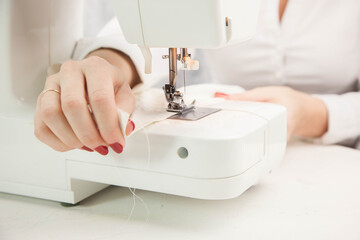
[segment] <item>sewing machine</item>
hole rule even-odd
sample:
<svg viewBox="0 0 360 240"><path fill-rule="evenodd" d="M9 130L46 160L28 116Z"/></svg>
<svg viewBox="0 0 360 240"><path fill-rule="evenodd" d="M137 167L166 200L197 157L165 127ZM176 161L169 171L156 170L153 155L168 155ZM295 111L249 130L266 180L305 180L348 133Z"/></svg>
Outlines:
<svg viewBox="0 0 360 240"><path fill-rule="evenodd" d="M187 48L218 48L248 40L255 33L257 16L260 0L138 0L114 0L114 8L127 41L139 46L145 58L145 72L150 73L152 60L149 48L156 47L169 48L169 54L163 57L169 60L169 82L164 87L164 94L168 104L167 110L184 119L169 119L147 126L127 139L127 146L121 155L111 153L106 157L78 150L65 153L56 152L38 141L33 134L33 117L36 99L43 87L47 66L70 59L76 40L82 36L82 1L62 0L5 0L0 2L0 75L1 82L0 93L2 100L0 104L0 191L74 204L110 185L122 186L203 199L225 199L237 197L275 167L283 156L286 144L286 112L283 107L271 104L224 101L210 106L205 110L195 104L186 105L183 99L183 93L176 88L178 61L184 71L197 70L200 64L192 58Z"/></svg>

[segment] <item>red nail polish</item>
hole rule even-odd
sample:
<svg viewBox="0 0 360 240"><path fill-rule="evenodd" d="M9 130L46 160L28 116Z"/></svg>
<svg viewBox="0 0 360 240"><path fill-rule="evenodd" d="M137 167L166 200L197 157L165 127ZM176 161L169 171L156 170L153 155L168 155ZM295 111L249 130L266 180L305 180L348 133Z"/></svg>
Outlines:
<svg viewBox="0 0 360 240"><path fill-rule="evenodd" d="M132 127L132 131L136 130L135 129L135 123L131 120L129 118L129 121L132 125L133 129Z"/></svg>
<svg viewBox="0 0 360 240"><path fill-rule="evenodd" d="M96 148L95 147L95 151L96 151L102 155L107 155L109 151L108 148L109 147L104 146L100 146Z"/></svg>
<svg viewBox="0 0 360 240"><path fill-rule="evenodd" d="M215 95L230 96L228 94L220 92L216 92Z"/></svg>
<svg viewBox="0 0 360 240"><path fill-rule="evenodd" d="M82 149L89 152L93 152L93 150L85 146L84 146L80 149Z"/></svg>
<svg viewBox="0 0 360 240"><path fill-rule="evenodd" d="M110 146L115 152L119 154L122 153L123 149L123 146L119 143L112 143L114 144L110 144Z"/></svg>

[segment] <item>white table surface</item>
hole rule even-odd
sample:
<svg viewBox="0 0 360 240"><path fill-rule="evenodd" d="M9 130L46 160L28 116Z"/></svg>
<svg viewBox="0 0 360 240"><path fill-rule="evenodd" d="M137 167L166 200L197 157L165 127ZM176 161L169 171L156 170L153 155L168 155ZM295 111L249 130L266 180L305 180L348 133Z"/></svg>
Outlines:
<svg viewBox="0 0 360 240"><path fill-rule="evenodd" d="M288 148L285 159L277 169L239 197L231 200L221 201L207 201L137 190L136 192L147 205L150 214L138 199L132 217L128 220L133 204L133 196L127 188L110 187L87 199L78 206L70 208L61 207L60 203L0 193L0 240L25 239L152 239L180 239L184 240L199 239L211 240L216 239L283 239L290 240L295 239L360 240L360 151L337 146L319 146L302 143L295 143Z"/></svg>

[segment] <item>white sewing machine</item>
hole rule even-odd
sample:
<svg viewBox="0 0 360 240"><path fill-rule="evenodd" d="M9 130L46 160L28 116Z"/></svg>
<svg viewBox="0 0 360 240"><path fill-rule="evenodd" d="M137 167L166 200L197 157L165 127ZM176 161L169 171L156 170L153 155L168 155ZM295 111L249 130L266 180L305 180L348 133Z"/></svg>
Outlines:
<svg viewBox="0 0 360 240"><path fill-rule="evenodd" d="M0 4L0 97L0 191L69 203L76 203L110 185L115 185L204 199L226 199L238 196L271 170L283 157L286 144L286 112L283 107L271 104L234 102L228 101L210 107L223 110L206 113L201 119L193 121L169 119L148 126L127 139L127 146L122 155L110 154L106 157L78 150L65 153L56 152L38 141L33 134L33 116L37 95L41 92L46 75L46 70L49 65L69 59L77 39L82 36L82 1L64 0L2 0ZM176 89L177 60L188 70L198 69L198 63L190 58L186 48L217 48L247 40L255 33L257 17L260 1L254 0L114 0L114 6L125 37L130 43L139 44L146 59L146 73L151 71L151 57L149 47L170 47L169 54L163 58L169 58L170 82L164 87L170 110L177 112L184 110L200 114L197 108L190 109L182 103L182 93Z"/></svg>

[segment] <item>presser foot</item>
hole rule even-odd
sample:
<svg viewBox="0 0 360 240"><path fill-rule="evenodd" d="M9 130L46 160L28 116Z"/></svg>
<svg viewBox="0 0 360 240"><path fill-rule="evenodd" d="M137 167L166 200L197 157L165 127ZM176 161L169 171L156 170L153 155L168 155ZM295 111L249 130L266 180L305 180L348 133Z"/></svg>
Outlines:
<svg viewBox="0 0 360 240"><path fill-rule="evenodd" d="M175 119L182 120L195 121L203 118L212 114L220 111L222 109L215 108L211 108L199 107L191 106L180 112L179 112L169 117L168 119Z"/></svg>
<svg viewBox="0 0 360 240"><path fill-rule="evenodd" d="M182 100L181 104L173 102L170 102L167 111L171 112L175 112L177 113L173 115L168 118L169 119L175 119L182 120L195 121L210 115L217 112L221 110L222 109L215 108L195 107L195 104L196 100L192 100L194 101L190 105L186 105ZM176 105L175 106L171 105L172 103Z"/></svg>
<svg viewBox="0 0 360 240"><path fill-rule="evenodd" d="M169 112L173 112L177 113L181 112L186 111L189 107L186 106L182 100L180 103L174 102L169 102L167 111Z"/></svg>

